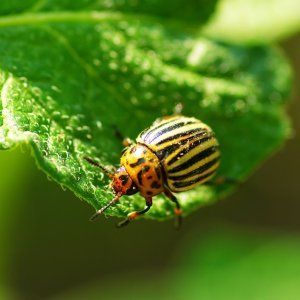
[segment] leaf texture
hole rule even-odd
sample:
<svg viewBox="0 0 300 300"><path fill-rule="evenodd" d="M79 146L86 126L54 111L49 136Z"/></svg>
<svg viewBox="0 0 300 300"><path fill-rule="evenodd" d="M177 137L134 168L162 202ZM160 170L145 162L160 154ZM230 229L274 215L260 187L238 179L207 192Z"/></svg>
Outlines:
<svg viewBox="0 0 300 300"><path fill-rule="evenodd" d="M95 157L104 165L118 165L122 146L114 134L114 126L118 127L124 135L134 138L158 117L171 114L175 105L181 102L184 107L183 114L201 119L214 129L221 145L222 163L219 175L242 180L264 159L277 148L289 134L289 124L282 105L289 95L291 76L289 66L278 49L271 47L249 47L235 46L198 36L190 30L190 23L182 18L178 21L178 15L167 8L160 10L161 2L153 1L157 6L146 11L147 5L134 9L128 4L118 8L113 5L105 10L93 1L39 1L33 10L33 1L24 1L24 12L16 11L5 1L0 3L0 10L4 15L0 19L0 83L1 89L0 148L7 149L22 143L30 145L39 167L60 184L72 190L76 195L98 209L113 196L108 186L108 181L101 172L85 162L83 156ZM211 203L234 188L230 185L218 187L205 186L177 195L186 214L207 203ZM106 211L108 215L123 216L134 209L144 207L144 200L138 196L123 197L118 205ZM173 216L172 204L162 196L157 196L147 217L163 220ZM196 6L206 2L194 1ZM177 5L183 5L183 1L177 0Z"/></svg>

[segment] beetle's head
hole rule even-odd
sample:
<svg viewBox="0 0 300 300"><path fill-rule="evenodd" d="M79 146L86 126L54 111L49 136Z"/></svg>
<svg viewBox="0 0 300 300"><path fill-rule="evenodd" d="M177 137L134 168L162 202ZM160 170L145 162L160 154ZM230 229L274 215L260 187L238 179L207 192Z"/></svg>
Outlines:
<svg viewBox="0 0 300 300"><path fill-rule="evenodd" d="M95 161L94 161L88 157L84 157L85 160L91 164L99 168L112 180L110 185L113 190L114 190L115 196L112 200L98 210L90 219L92 221L94 220L100 215L108 208L113 205L119 200L122 195L130 195L134 194L138 192L138 189L134 182L133 182L131 178L124 167L122 166L114 173L108 170L100 164Z"/></svg>
<svg viewBox="0 0 300 300"><path fill-rule="evenodd" d="M126 167L121 166L115 173L112 177L111 187L117 195L132 195L138 192L138 188L132 180L130 176L127 172L125 168Z"/></svg>

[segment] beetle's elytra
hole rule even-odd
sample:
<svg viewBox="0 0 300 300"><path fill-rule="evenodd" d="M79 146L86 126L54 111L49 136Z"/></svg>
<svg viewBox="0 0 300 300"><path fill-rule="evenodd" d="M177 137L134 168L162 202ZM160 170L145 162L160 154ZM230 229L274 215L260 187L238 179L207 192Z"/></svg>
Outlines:
<svg viewBox="0 0 300 300"><path fill-rule="evenodd" d="M197 185L202 184L208 181L214 176L219 165L220 154L218 142L211 128L199 120L195 118L180 116L163 117L157 120L148 128L143 131L137 138L135 144L126 138L126 146L121 157L120 167L112 174L87 157L87 161L102 168L112 180L111 186L115 194L115 198L99 210L96 213L91 219L93 219L119 200L122 195L131 195L139 192L145 199L146 205L143 210L131 212L128 216L119 226L125 225L137 217L147 212L152 207L152 198L156 195L163 193L176 204L174 211L177 218L177 224L180 224L182 212L178 200L173 194L174 193L190 190Z"/></svg>

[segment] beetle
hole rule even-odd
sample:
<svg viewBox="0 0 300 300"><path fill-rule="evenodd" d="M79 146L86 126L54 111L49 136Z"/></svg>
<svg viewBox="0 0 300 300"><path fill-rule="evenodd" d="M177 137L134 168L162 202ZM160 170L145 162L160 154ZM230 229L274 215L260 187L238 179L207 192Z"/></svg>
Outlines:
<svg viewBox="0 0 300 300"><path fill-rule="evenodd" d="M212 129L207 125L196 118L179 115L172 115L174 116L165 117L158 119L148 128L141 132L138 136L135 143L126 138L123 143L126 147L123 151L120 161L120 166L115 172L111 172L90 158L84 157L92 165L99 167L110 177L111 181L110 185L114 192L115 196L111 201L97 211L91 218L92 221L109 207L117 202L124 195L132 195L139 192L145 199L146 205L144 209L129 213L126 219L117 225L120 227L126 225L138 217L146 213L152 207L152 198L157 195L163 193L175 204L174 210L177 228L181 224L182 216L182 210L179 202L173 193L183 192L191 189L198 185L208 182L215 175L220 163L220 155L219 144Z"/></svg>

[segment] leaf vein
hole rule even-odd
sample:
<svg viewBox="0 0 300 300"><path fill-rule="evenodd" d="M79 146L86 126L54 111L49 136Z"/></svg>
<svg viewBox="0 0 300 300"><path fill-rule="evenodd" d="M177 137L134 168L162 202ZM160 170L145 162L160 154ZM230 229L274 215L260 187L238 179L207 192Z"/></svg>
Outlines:
<svg viewBox="0 0 300 300"><path fill-rule="evenodd" d="M115 89L116 88L102 79L102 78L95 69L80 56L76 50L72 45L69 40L56 30L52 28L48 27L44 27L55 39L60 45L62 45L69 54L72 59L82 67L85 71L89 78L95 78L97 79L97 83L117 100L122 107L125 108L123 104L127 102L125 98Z"/></svg>

